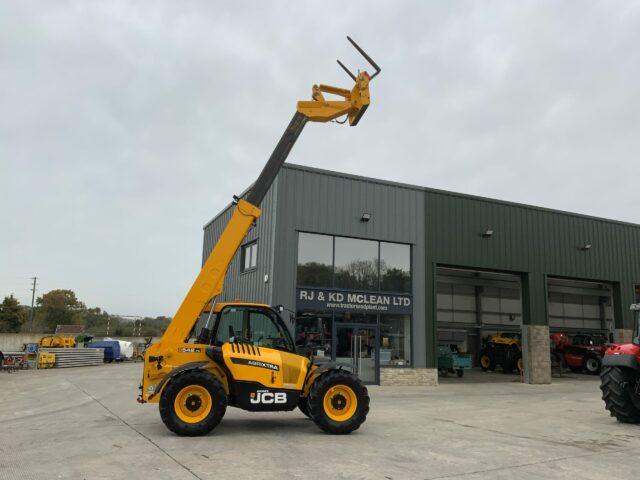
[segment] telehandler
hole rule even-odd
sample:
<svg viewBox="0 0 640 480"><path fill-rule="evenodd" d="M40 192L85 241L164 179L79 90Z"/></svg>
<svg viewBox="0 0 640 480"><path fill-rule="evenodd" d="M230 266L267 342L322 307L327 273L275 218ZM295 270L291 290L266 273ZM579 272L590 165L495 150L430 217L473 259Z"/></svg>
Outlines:
<svg viewBox="0 0 640 480"><path fill-rule="evenodd" d="M258 178L243 199L234 197L235 208L231 217L181 305L160 340L145 350L143 376L138 401L159 403L160 416L167 427L177 435L194 436L206 434L219 424L228 405L251 411L289 411L297 407L325 432L332 434L348 434L361 426L369 410L369 398L367 390L358 377L343 367L333 363L319 363L311 356L297 353L289 331L276 309L267 305L241 302L217 303L216 298L223 290L224 277L235 254L249 230L261 214L260 205L307 122L348 121L351 126L357 125L370 103L369 84L380 72L380 67L348 36L349 41L376 71L371 76L365 71L354 74L338 60L339 64L355 83L351 90L325 85L313 85L311 101L298 101L296 112ZM323 94L330 94L343 98L339 100L326 100ZM195 331L198 324L204 324L199 333Z"/></svg>

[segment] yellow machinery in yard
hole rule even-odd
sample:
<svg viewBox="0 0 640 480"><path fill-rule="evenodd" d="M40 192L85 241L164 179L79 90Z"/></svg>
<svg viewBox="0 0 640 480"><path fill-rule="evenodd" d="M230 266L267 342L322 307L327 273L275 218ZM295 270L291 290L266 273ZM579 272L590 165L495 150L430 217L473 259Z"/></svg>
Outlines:
<svg viewBox="0 0 640 480"><path fill-rule="evenodd" d="M220 423L228 405L251 411L284 411L298 408L328 434L347 434L358 428L365 421L369 408L369 398L367 390L358 377L341 366L329 362L317 364L315 358L297 353L289 331L276 309L266 305L240 302L217 303L216 298L223 290L223 281L229 265L247 233L261 215L260 205L307 122L328 122L344 117L352 127L357 125L370 103L369 84L380 71L380 67L348 36L351 43L375 69L373 76L364 71L354 75L339 61L340 65L355 82L351 90L324 85L313 85L312 100L298 102L296 112L260 175L244 198L234 198L235 207L232 215L192 286L159 342L149 346L144 355L144 369L138 402L159 402L160 415L166 426L176 434L191 436L206 434ZM338 95L342 100L327 100L324 94ZM205 324L198 332L196 326L201 323Z"/></svg>
<svg viewBox="0 0 640 480"><path fill-rule="evenodd" d="M39 342L39 347L58 348L75 348L76 344L75 337L71 336L63 335L54 335L52 336L46 336L41 338Z"/></svg>
<svg viewBox="0 0 640 480"><path fill-rule="evenodd" d="M38 352L37 357L37 368L40 369L53 368L55 365L56 358L54 353L48 352Z"/></svg>
<svg viewBox="0 0 640 480"><path fill-rule="evenodd" d="M491 371L495 370L496 366L501 366L504 373L512 373L515 369L519 373L523 371L521 343L519 334L509 333L498 333L498 334L490 336L480 353L480 366L485 371L489 370Z"/></svg>

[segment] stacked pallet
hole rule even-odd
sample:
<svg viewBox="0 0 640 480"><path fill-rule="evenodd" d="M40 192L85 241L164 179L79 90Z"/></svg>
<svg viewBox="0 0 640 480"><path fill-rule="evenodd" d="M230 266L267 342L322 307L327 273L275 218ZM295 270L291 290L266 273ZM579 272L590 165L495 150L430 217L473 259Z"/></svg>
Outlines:
<svg viewBox="0 0 640 480"><path fill-rule="evenodd" d="M104 357L104 349L96 348L40 348L39 352L46 352L55 354L55 368L80 367L85 366L102 365Z"/></svg>

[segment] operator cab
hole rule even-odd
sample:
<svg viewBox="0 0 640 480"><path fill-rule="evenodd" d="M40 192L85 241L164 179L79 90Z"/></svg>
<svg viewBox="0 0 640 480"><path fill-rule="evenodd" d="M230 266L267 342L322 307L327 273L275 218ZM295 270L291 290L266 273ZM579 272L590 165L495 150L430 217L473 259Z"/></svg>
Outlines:
<svg viewBox="0 0 640 480"><path fill-rule="evenodd" d="M194 343L216 346L221 346L226 343L240 343L254 346L274 349L294 353L295 349L294 343L286 325L276 310L266 304L240 303L221 303L214 306L213 312L209 309L205 310L206 321L202 327L197 338ZM210 324L214 328L209 328Z"/></svg>

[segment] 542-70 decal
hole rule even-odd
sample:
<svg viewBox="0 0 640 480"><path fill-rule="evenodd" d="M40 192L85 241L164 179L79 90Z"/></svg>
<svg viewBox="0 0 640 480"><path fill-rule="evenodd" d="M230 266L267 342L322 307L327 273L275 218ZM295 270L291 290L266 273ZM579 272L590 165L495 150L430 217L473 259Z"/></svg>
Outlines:
<svg viewBox="0 0 640 480"><path fill-rule="evenodd" d="M272 371L279 371L279 365L273 364L267 362L256 360L241 358L231 357L230 359L232 363L236 364L252 366L255 367L268 369Z"/></svg>

